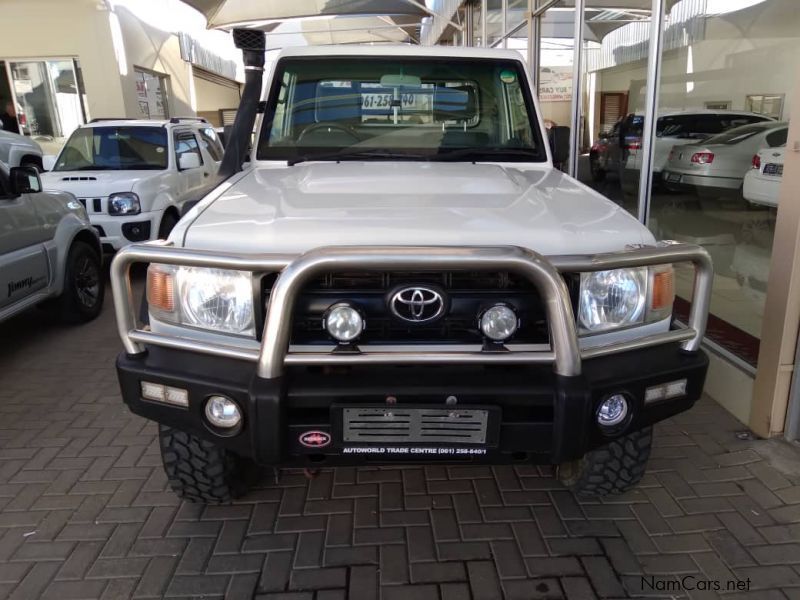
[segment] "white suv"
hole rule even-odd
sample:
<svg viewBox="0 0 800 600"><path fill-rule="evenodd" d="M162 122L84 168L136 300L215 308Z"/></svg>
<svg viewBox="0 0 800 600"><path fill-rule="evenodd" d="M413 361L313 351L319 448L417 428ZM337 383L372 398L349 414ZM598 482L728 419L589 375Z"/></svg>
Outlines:
<svg viewBox="0 0 800 600"><path fill-rule="evenodd" d="M245 489L253 464L308 467L387 463L544 463L557 465L560 479L577 493L601 495L629 490L644 474L652 439L652 424L690 408L701 394L709 360L700 349L714 274L706 251L686 244L657 244L649 230L617 205L553 167L566 160L569 131L559 126L545 132L527 69L518 52L482 48L351 46L287 48L277 57L269 83L263 87L264 37L256 30L236 30L233 39L250 44L246 52L247 80L220 172L228 179L189 210L165 243L131 245L116 254L110 272L123 351L116 362L123 399L135 413L158 422L162 458L170 484L183 499L224 503ZM674 263L693 262L697 273L687 328L673 328ZM148 263L146 307L134 306L129 271L132 263ZM257 132L247 168L242 167L256 118Z"/></svg>
<svg viewBox="0 0 800 600"><path fill-rule="evenodd" d="M104 249L115 251L130 243L165 238L180 219L184 205L200 198L215 184L223 148L212 126L201 118L173 118L165 121L136 120L95 120L75 131L57 157L53 170L42 176L44 187L73 193L86 208L92 223L100 234Z"/></svg>

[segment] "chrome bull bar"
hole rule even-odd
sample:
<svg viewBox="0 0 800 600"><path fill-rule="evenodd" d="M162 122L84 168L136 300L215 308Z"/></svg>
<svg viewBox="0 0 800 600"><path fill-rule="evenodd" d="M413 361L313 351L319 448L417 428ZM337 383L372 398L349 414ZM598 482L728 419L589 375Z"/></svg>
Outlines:
<svg viewBox="0 0 800 600"><path fill-rule="evenodd" d="M260 255L222 254L173 247L163 242L130 245L116 254L111 266L111 278L118 331L127 353L134 355L145 351L144 343L257 362L257 376L267 379L280 378L286 365L403 364L552 364L556 375L580 376L581 360L671 342L681 342L685 351L693 352L699 349L705 330L713 280L713 267L708 253L700 246L685 244L668 244L603 254L545 257L529 249L514 246L434 247L391 246L321 247L298 256L267 254ZM292 317L297 296L309 281L325 273L340 270L382 271L425 270L501 270L513 272L529 280L536 288L545 308L551 343L548 351L483 351L365 352L346 353L324 352L289 352ZM132 264L141 262L280 273L270 293L260 350L229 346L151 332L138 327L129 271ZM696 271L692 306L686 328L580 351L576 325L569 294L561 274L684 262L692 263Z"/></svg>

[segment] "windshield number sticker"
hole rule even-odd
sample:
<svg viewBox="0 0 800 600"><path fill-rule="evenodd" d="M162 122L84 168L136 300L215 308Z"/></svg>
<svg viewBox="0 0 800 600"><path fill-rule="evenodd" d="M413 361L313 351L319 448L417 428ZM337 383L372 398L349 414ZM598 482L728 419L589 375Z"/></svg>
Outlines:
<svg viewBox="0 0 800 600"><path fill-rule="evenodd" d="M393 106L393 98L391 93L364 93L362 96L362 108L366 110L377 110L389 108ZM401 95L399 105L406 108L415 108L418 97L414 94L406 93Z"/></svg>

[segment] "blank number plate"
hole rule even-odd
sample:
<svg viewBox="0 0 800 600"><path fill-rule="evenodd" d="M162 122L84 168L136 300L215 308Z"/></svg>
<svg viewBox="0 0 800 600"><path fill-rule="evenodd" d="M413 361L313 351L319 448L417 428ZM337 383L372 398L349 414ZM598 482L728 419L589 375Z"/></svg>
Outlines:
<svg viewBox="0 0 800 600"><path fill-rule="evenodd" d="M385 408L349 407L342 408L342 440L346 443L438 443L485 444L487 440L488 411L476 409L403 408L394 406Z"/></svg>

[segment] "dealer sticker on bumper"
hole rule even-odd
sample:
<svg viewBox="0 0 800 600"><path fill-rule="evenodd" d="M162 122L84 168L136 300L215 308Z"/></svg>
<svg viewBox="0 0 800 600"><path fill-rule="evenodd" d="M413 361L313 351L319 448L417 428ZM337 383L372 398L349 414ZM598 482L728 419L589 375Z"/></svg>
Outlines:
<svg viewBox="0 0 800 600"><path fill-rule="evenodd" d="M341 448L341 454L364 455L412 455L416 456L425 455L433 456L478 455L485 455L488 451L483 447L450 447L404 446L400 447L386 446L350 446Z"/></svg>

